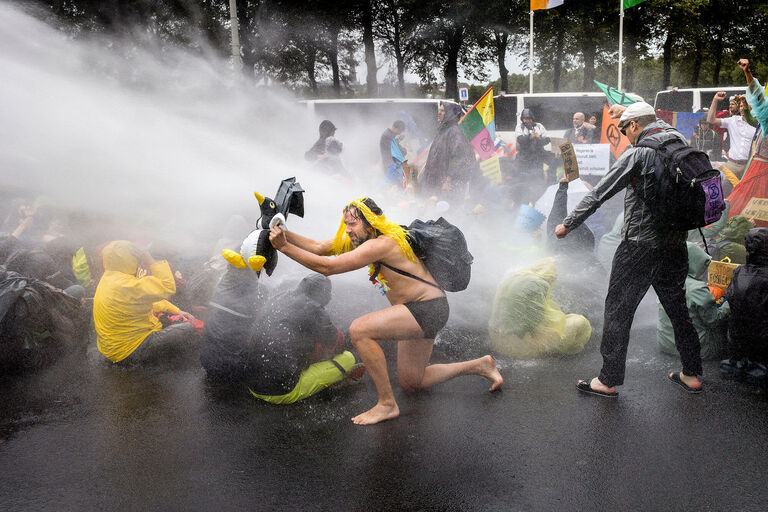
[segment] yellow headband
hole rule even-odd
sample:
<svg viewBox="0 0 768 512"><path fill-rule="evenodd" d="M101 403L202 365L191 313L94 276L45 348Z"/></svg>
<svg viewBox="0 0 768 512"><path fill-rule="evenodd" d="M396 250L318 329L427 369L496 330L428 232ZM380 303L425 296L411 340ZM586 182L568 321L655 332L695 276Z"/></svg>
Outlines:
<svg viewBox="0 0 768 512"><path fill-rule="evenodd" d="M370 225L376 230L384 235L389 237L396 241L404 255L410 260L414 262L418 261L407 239L407 232L403 227L386 219L385 215L377 215L373 213L367 205L363 202L366 198L364 197L353 201L346 206L348 207L355 207L365 218ZM343 215L341 223L332 244L332 254L337 255L347 252L353 249L350 238L346 233L346 226Z"/></svg>

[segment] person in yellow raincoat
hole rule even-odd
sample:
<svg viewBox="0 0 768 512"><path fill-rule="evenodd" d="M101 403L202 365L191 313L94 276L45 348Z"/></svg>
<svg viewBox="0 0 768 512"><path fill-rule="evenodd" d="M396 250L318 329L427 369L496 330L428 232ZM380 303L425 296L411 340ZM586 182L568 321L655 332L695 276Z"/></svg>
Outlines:
<svg viewBox="0 0 768 512"><path fill-rule="evenodd" d="M184 322L164 328L154 313L164 312L181 315L184 320L194 320L193 316L180 310L166 299L175 293L176 289L173 275L167 260L156 261L147 251L139 251L131 242L121 240L111 242L104 247L102 254L105 271L96 289L93 310L98 350L108 359L113 362L129 361L138 362L153 358L170 346L188 343L195 333L192 323ZM149 267L151 274L140 278L135 277L140 262Z"/></svg>
<svg viewBox="0 0 768 512"><path fill-rule="evenodd" d="M505 277L499 285L494 302L489 328L492 348L500 354L510 358L528 359L552 355L567 355L581 352L589 339L592 329L588 320L582 315L570 314L566 315L550 297L552 286L558 276L554 258L547 258L538 261L531 266Z"/></svg>

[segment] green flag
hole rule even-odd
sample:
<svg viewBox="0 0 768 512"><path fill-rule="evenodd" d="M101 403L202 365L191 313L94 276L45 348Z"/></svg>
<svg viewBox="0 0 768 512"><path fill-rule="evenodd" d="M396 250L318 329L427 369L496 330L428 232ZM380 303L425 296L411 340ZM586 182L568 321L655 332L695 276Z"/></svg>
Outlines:
<svg viewBox="0 0 768 512"><path fill-rule="evenodd" d="M633 103L637 102L637 100L629 96L623 92L619 90L597 81L593 80L594 82L602 91L607 97L611 105L618 104L623 106L627 106Z"/></svg>
<svg viewBox="0 0 768 512"><path fill-rule="evenodd" d="M646 0L623 0L623 5L624 9L626 9L637 5L645 1Z"/></svg>

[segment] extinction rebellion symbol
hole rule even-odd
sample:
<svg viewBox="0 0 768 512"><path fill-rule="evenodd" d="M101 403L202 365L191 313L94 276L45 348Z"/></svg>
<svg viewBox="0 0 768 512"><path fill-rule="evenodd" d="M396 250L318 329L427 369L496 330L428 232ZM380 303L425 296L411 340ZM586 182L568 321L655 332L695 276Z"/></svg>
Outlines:
<svg viewBox="0 0 768 512"><path fill-rule="evenodd" d="M606 135L608 140L612 147L616 148L619 144L620 140L620 134L618 128L612 124L608 126Z"/></svg>
<svg viewBox="0 0 768 512"><path fill-rule="evenodd" d="M483 151L488 152L492 150L493 145L491 140L490 137L485 137L481 139L480 145Z"/></svg>

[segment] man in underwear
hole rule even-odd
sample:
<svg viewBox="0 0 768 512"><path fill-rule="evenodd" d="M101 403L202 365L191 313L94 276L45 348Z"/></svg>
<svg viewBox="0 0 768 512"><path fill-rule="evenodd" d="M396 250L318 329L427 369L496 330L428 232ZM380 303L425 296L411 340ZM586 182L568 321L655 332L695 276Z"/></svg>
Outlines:
<svg viewBox="0 0 768 512"><path fill-rule="evenodd" d="M399 383L404 390L411 391L427 388L461 375L481 375L491 382L490 392L502 387L503 379L490 355L469 361L447 364L428 365L436 334L447 322L449 312L448 303L444 293L421 261L416 257L407 240L405 230L397 224L387 220L380 208L370 198L361 198L344 207L342 222L334 240L317 241L274 227L270 234L270 240L276 249L308 268L327 276L352 271L368 265L373 283L378 285L387 296L391 304L388 308L365 315L353 321L349 329L350 338L373 380L378 393L378 402L373 408L353 418L353 422L361 425L372 424L398 417L399 411L389 379L384 353L377 340L398 339L397 367ZM335 258L323 257L336 254Z"/></svg>

